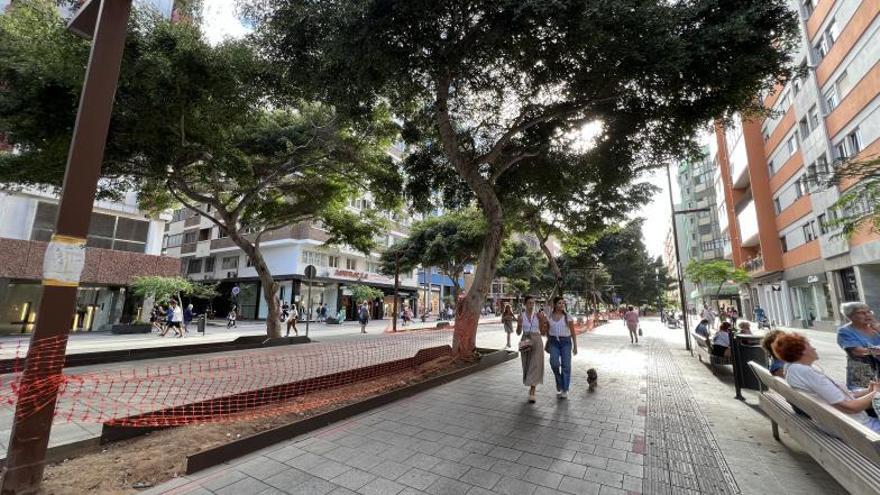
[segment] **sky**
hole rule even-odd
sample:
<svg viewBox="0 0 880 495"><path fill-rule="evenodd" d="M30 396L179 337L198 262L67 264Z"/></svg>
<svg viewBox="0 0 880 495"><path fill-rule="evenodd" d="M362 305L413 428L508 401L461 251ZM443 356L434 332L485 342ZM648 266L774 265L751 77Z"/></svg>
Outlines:
<svg viewBox="0 0 880 495"><path fill-rule="evenodd" d="M643 229L643 238L650 256L654 257L662 255L667 231L670 227L670 209L665 169L658 169L644 179L661 188L651 202L631 216L645 218ZM203 6L203 21L207 38L213 43L218 43L226 37L240 37L247 33L247 28L236 18L236 8L237 0L205 0ZM584 138L588 139L597 130L587 127Z"/></svg>

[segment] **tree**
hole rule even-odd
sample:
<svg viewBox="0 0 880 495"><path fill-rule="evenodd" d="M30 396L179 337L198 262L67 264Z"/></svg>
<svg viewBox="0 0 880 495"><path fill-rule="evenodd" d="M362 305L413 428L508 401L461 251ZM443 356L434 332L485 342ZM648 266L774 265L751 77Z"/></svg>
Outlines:
<svg viewBox="0 0 880 495"><path fill-rule="evenodd" d="M477 210L472 208L433 217L414 223L408 237L398 242L383 253L381 257L381 271L392 276L398 263L400 271L411 271L420 265L425 267L438 266L452 281L454 292L453 300L457 300L461 290L460 279L466 266L475 263L485 236L485 223Z"/></svg>
<svg viewBox="0 0 880 495"><path fill-rule="evenodd" d="M496 275L505 278L517 292L520 298L535 290L540 289L539 285L543 274L547 272L545 268L547 263L541 252L530 247L524 241L509 241L504 244L499 261L499 265Z"/></svg>
<svg viewBox="0 0 880 495"><path fill-rule="evenodd" d="M627 177L633 169L694 149L690 138L707 120L747 107L756 107L756 95L791 73L789 54L796 40L797 21L785 0L659 2L643 0L524 2L515 0L339 0L331 2L284 1L251 3L248 12L267 56L276 64L278 77L294 88L306 87L347 115L368 115L375 104L389 104L404 122L404 137L413 150L404 165L409 178L407 192L416 204L424 204L438 191L448 203L476 199L487 222L487 233L452 345L460 357L472 355L479 309L486 299L498 262L505 233L503 189L518 195L522 189L506 181L506 174L543 163L530 160L557 149L576 152L577 139L570 134L589 122L599 122L602 128L594 146L581 153L585 160L597 159L594 150L608 150L617 170ZM552 176L554 167L542 171Z"/></svg>
<svg viewBox="0 0 880 495"><path fill-rule="evenodd" d="M739 284L748 282L750 278L747 271L738 267L734 267L732 263L728 260L695 260L690 261L685 270L685 275L693 282L700 285L706 285L710 288L717 287L716 292L716 296L720 294L725 284L728 283Z"/></svg>
<svg viewBox="0 0 880 495"><path fill-rule="evenodd" d="M352 297L356 304L360 304L364 301L371 301L384 295L382 291L366 285L360 284L354 284L349 287Z"/></svg>
<svg viewBox="0 0 880 495"><path fill-rule="evenodd" d="M604 291L608 295L616 294L624 302L635 305L652 304L657 302L657 296L654 288L656 284L656 261L649 256L643 240L642 227L644 220L640 218L623 225L610 228L597 239L583 247L589 254L588 256L598 261L600 265L605 268L610 276L610 290Z"/></svg>
<svg viewBox="0 0 880 495"><path fill-rule="evenodd" d="M861 229L865 229L875 232L880 232L880 156L874 155L863 159L851 160L845 160L837 163L832 174L823 176L814 173L809 178L815 183L821 184L825 187L839 187L843 192L831 209L833 217L826 222L826 226L832 229L840 227L840 235L850 237Z"/></svg>
<svg viewBox="0 0 880 495"><path fill-rule="evenodd" d="M321 221L330 234L330 242L345 243L363 252L370 252L376 232L385 225L375 212L365 211L359 216L347 210L346 201L350 196L370 190L379 209L396 208L401 187L399 172L385 152L397 128L382 108L374 106L372 118L360 119L357 127L326 105L274 97L267 82L273 75L249 41L228 41L214 47L207 43L198 27L190 23L172 23L142 12L134 14L127 38L118 91L102 171L101 194L106 197L137 189L143 207L154 211L180 204L213 221L247 256L258 275L268 309L267 332L270 337L281 336L278 288L261 253L261 241L271 232L301 222ZM0 20L0 81L5 82L0 95L0 126L21 152L0 157L0 183L59 187L62 179L88 45L67 33L52 3L36 0L19 4Z"/></svg>
<svg viewBox="0 0 880 495"><path fill-rule="evenodd" d="M210 299L218 295L216 288L217 284L209 284L197 282L181 277L145 276L135 278L131 284L131 288L134 294L143 297L151 297L157 302L164 302L174 299L183 307L183 296L201 299Z"/></svg>

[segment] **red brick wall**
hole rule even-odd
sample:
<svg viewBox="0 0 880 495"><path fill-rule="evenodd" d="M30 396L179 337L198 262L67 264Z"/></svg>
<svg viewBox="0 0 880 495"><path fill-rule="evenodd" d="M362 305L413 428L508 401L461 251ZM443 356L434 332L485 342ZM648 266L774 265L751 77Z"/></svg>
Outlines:
<svg viewBox="0 0 880 495"><path fill-rule="evenodd" d="M180 272L180 259L164 256L156 256L130 252L95 248L86 248L86 261L81 281L82 284L111 285L127 286L136 276L156 275L163 276L178 276ZM0 278L41 280L42 264L46 246L45 242L0 238Z"/></svg>

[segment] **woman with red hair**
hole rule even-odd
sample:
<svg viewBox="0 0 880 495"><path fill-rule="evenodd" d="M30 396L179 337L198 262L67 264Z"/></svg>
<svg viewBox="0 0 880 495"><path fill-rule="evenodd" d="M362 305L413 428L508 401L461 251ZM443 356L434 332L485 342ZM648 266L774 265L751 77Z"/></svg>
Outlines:
<svg viewBox="0 0 880 495"><path fill-rule="evenodd" d="M834 381L812 364L819 359L816 350L805 336L789 333L778 336L772 344L773 352L782 360L789 363L785 371L785 379L792 387L812 394L876 432L880 432L880 420L865 413L871 408L873 399L880 391L880 383L872 381L868 388L860 391L851 391Z"/></svg>

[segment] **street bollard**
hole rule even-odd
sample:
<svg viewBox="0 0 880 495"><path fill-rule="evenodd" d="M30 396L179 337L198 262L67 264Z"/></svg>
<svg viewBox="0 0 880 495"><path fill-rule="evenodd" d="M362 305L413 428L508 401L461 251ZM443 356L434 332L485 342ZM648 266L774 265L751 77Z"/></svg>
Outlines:
<svg viewBox="0 0 880 495"><path fill-rule="evenodd" d="M206 336L206 315L203 314L198 317L197 328L198 332L203 334L203 336Z"/></svg>

